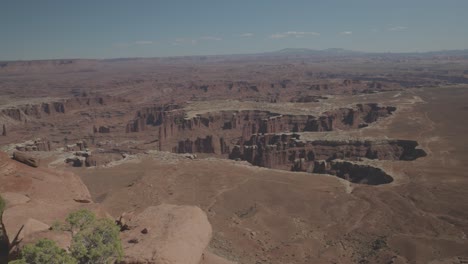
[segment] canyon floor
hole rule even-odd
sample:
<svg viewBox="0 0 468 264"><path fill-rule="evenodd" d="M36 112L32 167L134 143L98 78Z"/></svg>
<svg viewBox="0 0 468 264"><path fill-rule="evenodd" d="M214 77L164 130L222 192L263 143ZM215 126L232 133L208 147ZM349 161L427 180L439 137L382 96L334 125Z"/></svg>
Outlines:
<svg viewBox="0 0 468 264"><path fill-rule="evenodd" d="M207 251L228 260L240 263L465 263L468 259L468 118L468 84L452 80L453 75L431 79L420 67L436 72L449 68L448 72L456 71L468 63L464 61L441 65L430 61L402 63L373 61L362 62L362 58L352 58L348 61L333 60L322 65L322 58L305 63L302 58L285 61L278 59L257 61L244 58L227 62L219 57L203 62L187 59L160 61L156 59L120 61L75 61L64 66L45 61L23 65L18 62L0 69L0 124L3 128L0 144L2 151L11 154L18 149L41 162L38 169L28 167L29 171L48 169L77 175L88 189L93 202L115 218L125 212L140 212L150 206L167 204L199 206L206 214L214 232ZM20 188L2 185L0 192L10 192Z"/></svg>
<svg viewBox="0 0 468 264"><path fill-rule="evenodd" d="M247 163L211 158L193 160L169 156L162 158L149 154L127 163L107 168L80 168L75 171L89 188L95 200L103 204L106 209L115 214L163 202L169 203L198 205L207 213L215 231L215 236L210 246L215 252L241 263L333 263L354 263L366 258L371 263L427 263L432 260L463 256L467 254L468 210L466 199L468 193L466 136L467 128L463 121L454 123L453 116L463 120L468 117L468 112L464 110L468 94L467 88L449 88L444 90L436 89L422 89L400 93L389 93L348 99L363 101L369 100L389 101L403 108L384 124L377 125L352 134L326 133L325 137L382 137L416 139L428 153L427 157L414 161L375 161L395 178L394 182L380 186L353 184L335 177L297 172L290 172L254 167ZM400 104L405 96L414 99Z"/></svg>

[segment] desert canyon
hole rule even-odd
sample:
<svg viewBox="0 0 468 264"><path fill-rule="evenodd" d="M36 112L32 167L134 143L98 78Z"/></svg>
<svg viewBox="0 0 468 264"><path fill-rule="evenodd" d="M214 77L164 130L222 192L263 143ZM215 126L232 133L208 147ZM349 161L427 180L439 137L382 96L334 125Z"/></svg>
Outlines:
<svg viewBox="0 0 468 264"><path fill-rule="evenodd" d="M56 220L63 220L73 209L88 208L100 216L115 219L122 226L121 237L125 254L122 263L226 263L278 264L295 263L468 263L468 75L468 53L381 54L348 52L343 50L309 51L289 49L278 52L244 55L88 60L82 59L0 62L0 194L8 204L3 215L0 263L6 263L24 244L48 237L66 249L70 242L69 234L49 230Z"/></svg>

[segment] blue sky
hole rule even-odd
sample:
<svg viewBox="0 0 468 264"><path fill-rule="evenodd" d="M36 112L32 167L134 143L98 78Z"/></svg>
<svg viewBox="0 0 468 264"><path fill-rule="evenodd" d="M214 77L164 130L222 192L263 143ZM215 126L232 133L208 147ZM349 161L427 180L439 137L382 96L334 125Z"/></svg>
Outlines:
<svg viewBox="0 0 468 264"><path fill-rule="evenodd" d="M445 49L468 49L468 1L464 0L308 0L229 0L169 0L165 1L133 0L0 0L0 60L35 59L143 57L249 53L271 51L287 48L310 48L314 49L341 48L364 51L395 52L440 50Z"/></svg>

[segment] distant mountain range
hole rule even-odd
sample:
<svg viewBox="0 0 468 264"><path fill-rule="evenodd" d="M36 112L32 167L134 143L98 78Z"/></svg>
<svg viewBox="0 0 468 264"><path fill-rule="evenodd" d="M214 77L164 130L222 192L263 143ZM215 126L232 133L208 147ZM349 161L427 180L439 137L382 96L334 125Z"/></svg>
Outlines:
<svg viewBox="0 0 468 264"><path fill-rule="evenodd" d="M304 48L286 48L278 51L268 52L264 54L289 55L316 55L327 56L325 55L337 56L342 55L340 56L378 55L388 55L411 56L464 56L468 56L468 49L460 50L443 50L439 51L417 52L366 52L349 50L338 48L330 48L321 50Z"/></svg>
<svg viewBox="0 0 468 264"><path fill-rule="evenodd" d="M364 54L364 52L355 51L338 48L331 48L322 50L318 50L305 48L287 48L277 51L272 52L274 53L287 54L334 54L332 55L341 54Z"/></svg>
<svg viewBox="0 0 468 264"><path fill-rule="evenodd" d="M100 61L107 62L131 62L137 60L150 60L157 59L161 61L180 61L184 60L207 61L219 61L257 58L268 59L279 59L283 58L298 59L316 58L321 59L360 58L383 59L395 60L406 59L432 59L445 58L468 59L468 49L460 50L448 50L421 52L370 52L356 51L338 48L330 48L321 50L305 48L287 48L276 51L259 53L241 54L200 55L188 56L152 57L117 58L103 59L71 59L33 60L35 65L44 63L50 66L62 66L66 64L74 64L78 61L90 63L96 63ZM29 60L21 61L0 61L0 70L13 64L20 65L26 63L23 67L28 65Z"/></svg>

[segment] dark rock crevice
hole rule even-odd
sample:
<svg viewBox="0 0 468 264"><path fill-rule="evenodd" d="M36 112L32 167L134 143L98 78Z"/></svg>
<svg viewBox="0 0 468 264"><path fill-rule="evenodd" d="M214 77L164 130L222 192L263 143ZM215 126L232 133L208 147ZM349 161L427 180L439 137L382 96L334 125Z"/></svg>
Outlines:
<svg viewBox="0 0 468 264"><path fill-rule="evenodd" d="M330 174L357 184L377 185L386 184L393 182L393 178L381 169L367 165L356 164L351 162L343 161L332 161L327 163L326 161L318 161L314 163L313 173L324 174Z"/></svg>

